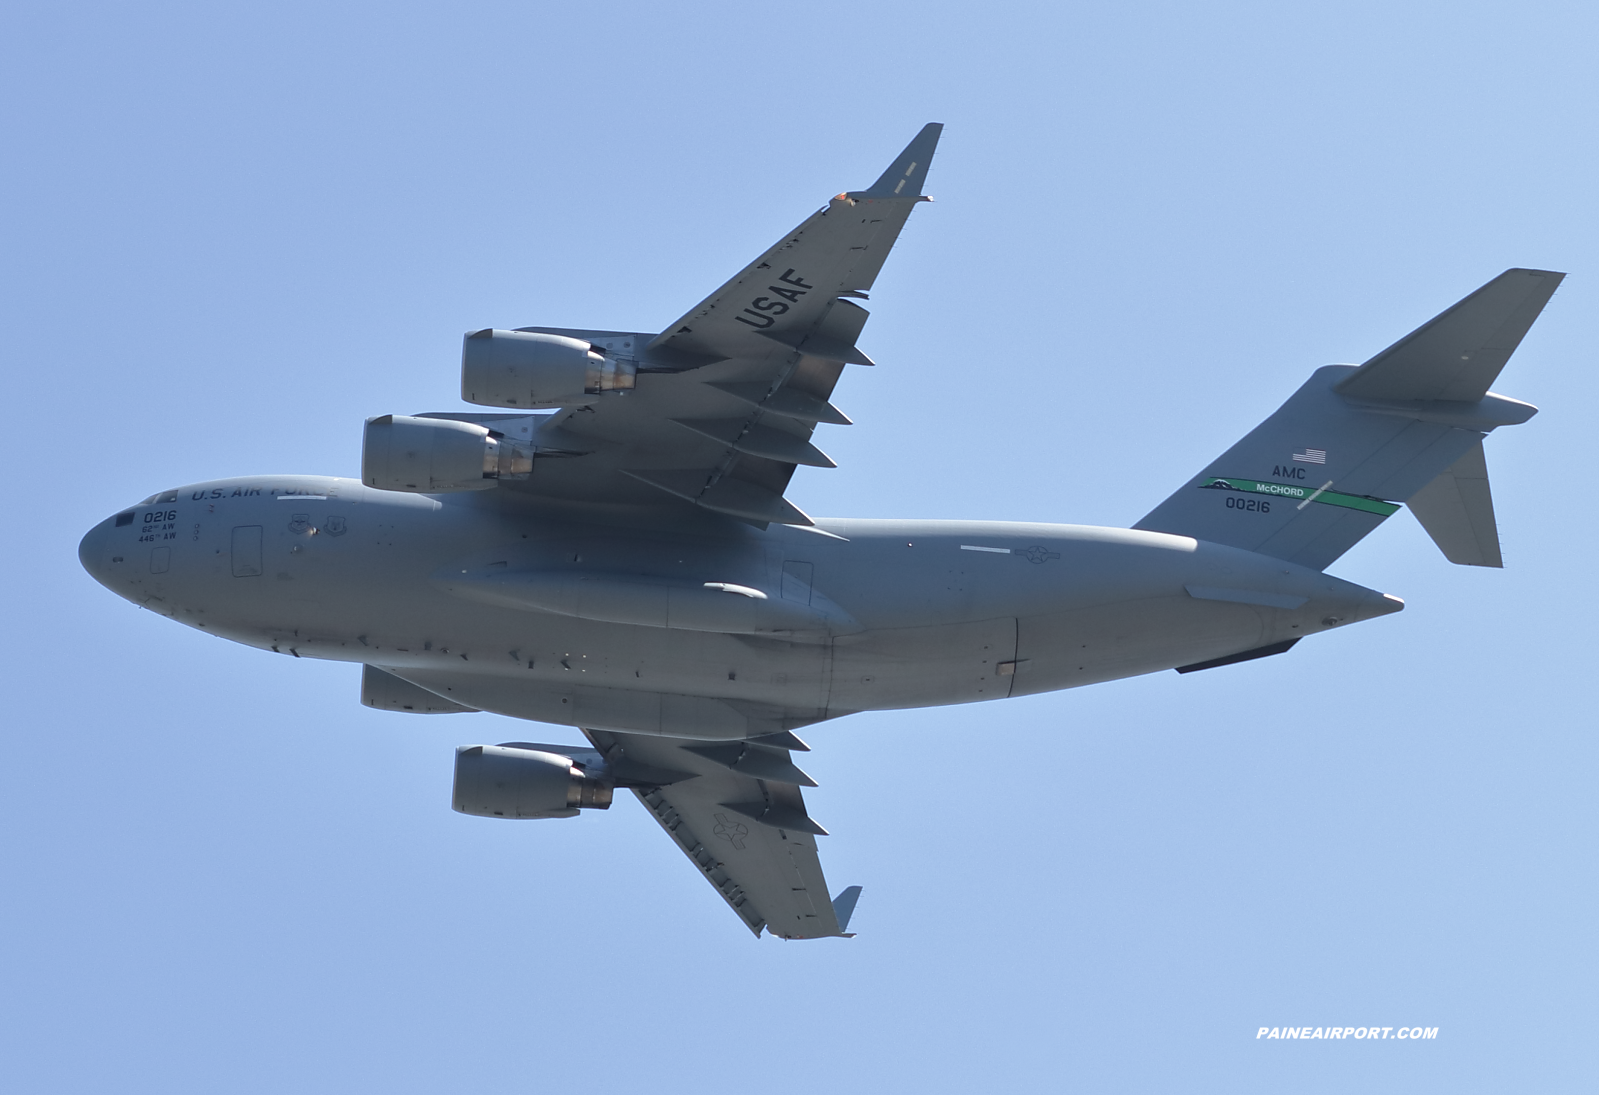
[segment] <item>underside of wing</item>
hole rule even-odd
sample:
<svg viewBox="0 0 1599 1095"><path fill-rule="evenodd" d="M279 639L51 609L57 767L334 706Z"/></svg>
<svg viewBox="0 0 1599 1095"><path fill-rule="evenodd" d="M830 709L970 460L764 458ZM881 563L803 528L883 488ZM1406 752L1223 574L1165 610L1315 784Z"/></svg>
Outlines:
<svg viewBox="0 0 1599 1095"><path fill-rule="evenodd" d="M672 719L662 718L657 698L644 694L632 698L635 709L611 705L568 689L549 691L462 672L367 667L388 694L404 701L404 710L455 711L480 710L516 718L568 723L573 713L600 714L609 722L653 727L649 733L582 728L596 755L586 760L570 747L517 742L502 744L577 758L589 775L611 787L630 789L751 931L797 940L845 935L860 887L850 887L831 900L818 855L817 838L827 832L809 816L801 788L817 785L793 760L793 754L809 748L778 720L761 720L690 697L676 697ZM678 737L654 729L668 724L694 724L698 738ZM638 715L645 707L656 708L648 720Z"/></svg>
<svg viewBox="0 0 1599 1095"><path fill-rule="evenodd" d="M808 816L800 787L815 783L791 761L789 749L804 747L792 734L777 735L764 741L714 743L592 730L584 732L614 770L674 773L669 783L634 782L632 789L639 800L751 931L758 936L762 930L789 940L843 936L859 889L852 887L831 901L818 856L817 838L826 832Z"/></svg>
<svg viewBox="0 0 1599 1095"><path fill-rule="evenodd" d="M449 703L438 710L461 708L492 713L512 718L574 726L602 725L636 733L641 738L685 739L697 743L764 738L820 721L828 715L820 707L786 707L708 697L512 678L450 670L385 666L383 672Z"/></svg>
<svg viewBox="0 0 1599 1095"><path fill-rule="evenodd" d="M869 313L861 305L913 208L923 200L922 183L942 129L937 123L926 126L872 188L839 195L659 335L560 328L519 328L517 332L476 332L471 338L513 342L519 333L553 335L588 343L600 377L580 404L522 419L533 456L531 472L512 486L519 491L580 503L650 505L686 503L752 523L810 524L809 518L783 497L796 466L835 466L811 440L817 423L849 424L829 399L846 364L873 364L856 344ZM517 416L450 415L500 429L491 419Z"/></svg>

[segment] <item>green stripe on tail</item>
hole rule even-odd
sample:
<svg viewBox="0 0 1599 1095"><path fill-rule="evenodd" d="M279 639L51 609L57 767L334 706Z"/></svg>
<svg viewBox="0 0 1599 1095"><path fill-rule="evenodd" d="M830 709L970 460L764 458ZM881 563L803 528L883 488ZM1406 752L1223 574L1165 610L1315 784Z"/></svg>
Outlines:
<svg viewBox="0 0 1599 1095"><path fill-rule="evenodd" d="M1277 497L1304 503L1308 501L1375 514L1384 517L1390 516L1400 509L1399 505L1371 497L1347 494L1327 489L1317 489L1303 484L1285 484L1247 479L1211 477L1199 485L1201 489L1229 490Z"/></svg>

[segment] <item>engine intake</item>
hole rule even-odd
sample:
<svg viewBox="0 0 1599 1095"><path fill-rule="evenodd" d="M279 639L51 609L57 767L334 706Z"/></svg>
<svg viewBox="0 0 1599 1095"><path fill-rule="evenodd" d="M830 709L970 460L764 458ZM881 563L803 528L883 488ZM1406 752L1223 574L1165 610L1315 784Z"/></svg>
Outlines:
<svg viewBox="0 0 1599 1095"><path fill-rule="evenodd" d="M362 480L368 486L380 489L421 493L442 493L493 488L499 479L524 478L531 473L533 450L496 436L483 426L452 420L389 415L367 420L363 441Z"/></svg>
<svg viewBox="0 0 1599 1095"><path fill-rule="evenodd" d="M613 798L613 786L590 776L567 756L517 747L476 745L457 748L452 806L456 811L475 816L526 819L576 816L580 809L609 809Z"/></svg>
<svg viewBox="0 0 1599 1095"><path fill-rule="evenodd" d="M487 406L522 408L594 404L604 392L629 390L635 386L636 362L605 356L588 342L574 338L544 333L486 329L467 334L463 341L462 372L462 399L470 403Z"/></svg>

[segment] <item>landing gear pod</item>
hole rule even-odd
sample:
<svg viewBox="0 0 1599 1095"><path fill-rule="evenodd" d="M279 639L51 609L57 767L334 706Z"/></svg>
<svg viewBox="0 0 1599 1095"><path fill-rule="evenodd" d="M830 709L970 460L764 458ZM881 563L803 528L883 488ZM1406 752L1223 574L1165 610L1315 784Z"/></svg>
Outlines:
<svg viewBox="0 0 1599 1095"><path fill-rule="evenodd" d="M362 482L377 489L422 493L442 493L493 488L501 478L525 478L531 471L532 451L491 434L487 428L469 422L390 415L367 420L363 442Z"/></svg>
<svg viewBox="0 0 1599 1095"><path fill-rule="evenodd" d="M568 757L532 749L478 745L457 748L452 807L455 811L477 816L519 819L575 817L580 809L608 809L613 799L613 787L590 777Z"/></svg>
<svg viewBox="0 0 1599 1095"><path fill-rule="evenodd" d="M636 363L603 355L585 340L550 334L486 328L464 336L462 363L462 398L467 402L485 406L526 408L585 405L596 402L602 393L629 390L635 386Z"/></svg>

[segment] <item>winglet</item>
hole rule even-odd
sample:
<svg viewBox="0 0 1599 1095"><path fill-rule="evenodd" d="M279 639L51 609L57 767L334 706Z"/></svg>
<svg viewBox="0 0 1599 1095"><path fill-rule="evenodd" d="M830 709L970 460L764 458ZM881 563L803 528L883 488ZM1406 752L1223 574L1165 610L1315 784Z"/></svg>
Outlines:
<svg viewBox="0 0 1599 1095"><path fill-rule="evenodd" d="M848 926L857 902L862 891L862 887L858 885L853 885L844 889L832 902L841 935L846 935Z"/></svg>
<svg viewBox="0 0 1599 1095"><path fill-rule="evenodd" d="M850 192L847 196L851 198L910 198L922 196L922 184L941 135L943 123L930 122L926 125L871 187L864 191Z"/></svg>

